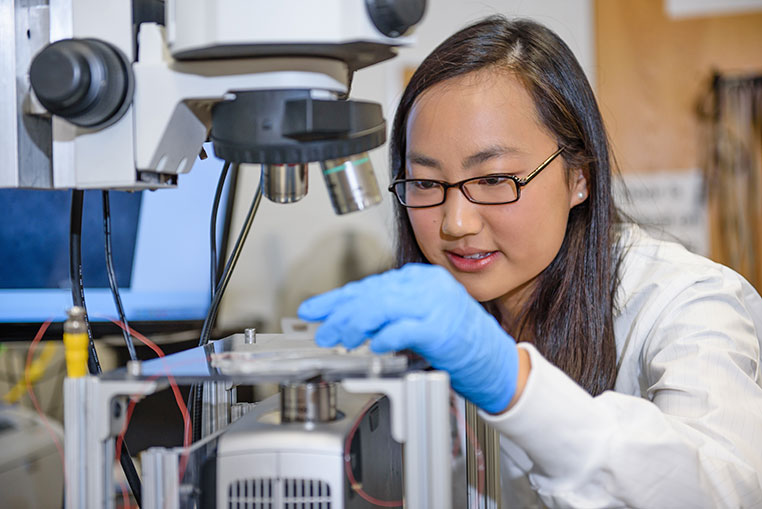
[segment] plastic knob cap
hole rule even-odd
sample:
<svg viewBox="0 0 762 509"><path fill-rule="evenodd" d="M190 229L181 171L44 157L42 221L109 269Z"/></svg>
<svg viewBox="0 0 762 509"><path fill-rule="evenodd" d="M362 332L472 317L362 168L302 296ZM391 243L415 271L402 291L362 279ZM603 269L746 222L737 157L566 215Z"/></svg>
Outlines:
<svg viewBox="0 0 762 509"><path fill-rule="evenodd" d="M54 46L47 51L43 51L35 61L30 70L30 78L35 84L35 92L41 102L49 104L54 109L65 109L82 100L90 86L91 75L86 59L80 54L69 51L62 51L61 46ZM43 78L44 72L57 77L56 81Z"/></svg>
<svg viewBox="0 0 762 509"><path fill-rule="evenodd" d="M85 127L100 127L111 124L121 117L131 102L133 89L133 80L132 71L125 57L116 49L105 42L93 39L68 39L53 42L34 57L30 69L30 83L41 104L53 114L66 119L73 124Z"/></svg>

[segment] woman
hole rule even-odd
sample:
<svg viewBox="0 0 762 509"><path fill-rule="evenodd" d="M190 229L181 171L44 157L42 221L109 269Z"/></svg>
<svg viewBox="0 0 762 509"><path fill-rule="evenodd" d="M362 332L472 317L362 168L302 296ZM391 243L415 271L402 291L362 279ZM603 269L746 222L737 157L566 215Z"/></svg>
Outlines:
<svg viewBox="0 0 762 509"><path fill-rule="evenodd" d="M568 47L551 31L533 22L492 17L458 32L435 49L412 77L396 114L391 143L393 190L398 200L398 269L360 281L304 302L299 311L304 320L324 320L315 337L319 345L355 347L368 339L374 352L412 349L449 374L454 389L481 408L482 417L500 432L504 485L518 493L527 482L535 503L564 507L762 507L762 376L760 372L760 336L762 332L762 299L740 275L673 244L658 241L619 220L611 197L611 159L605 130L590 86Z"/></svg>

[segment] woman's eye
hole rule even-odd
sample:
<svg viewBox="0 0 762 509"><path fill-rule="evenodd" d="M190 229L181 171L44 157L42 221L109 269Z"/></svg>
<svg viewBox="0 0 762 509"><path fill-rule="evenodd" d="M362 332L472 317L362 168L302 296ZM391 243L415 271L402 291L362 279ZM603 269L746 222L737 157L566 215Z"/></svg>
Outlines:
<svg viewBox="0 0 762 509"><path fill-rule="evenodd" d="M438 185L436 182L426 181L414 181L413 184L414 187L421 190L429 190L434 188Z"/></svg>
<svg viewBox="0 0 762 509"><path fill-rule="evenodd" d="M479 185L484 186L497 186L505 184L507 182L508 178L504 176L486 176L481 178L476 181Z"/></svg>

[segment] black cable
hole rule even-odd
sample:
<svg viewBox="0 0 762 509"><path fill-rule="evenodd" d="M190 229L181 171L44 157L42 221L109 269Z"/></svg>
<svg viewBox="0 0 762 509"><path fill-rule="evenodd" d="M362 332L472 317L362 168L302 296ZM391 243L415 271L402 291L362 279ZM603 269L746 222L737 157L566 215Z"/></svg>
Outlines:
<svg viewBox="0 0 762 509"><path fill-rule="evenodd" d="M70 241L69 246L70 272L70 276L73 304L86 310L85 301L83 280L82 279L81 246L82 216L84 191L75 189L72 193L72 197L70 219ZM101 370L91 331L89 320L85 310L84 319L88 333L89 343L88 370L90 374L100 374Z"/></svg>
<svg viewBox="0 0 762 509"><path fill-rule="evenodd" d="M84 317L89 339L88 371L92 374L101 374L101 369L94 343L87 314L84 296L84 287L82 279L81 246L83 199L84 191L75 189L72 193L72 198L70 220L70 242L69 246L70 262L70 274L73 302L75 306L81 307L85 310ZM125 441L122 441L122 447L120 455L120 462L126 478L138 506L141 507L141 483Z"/></svg>
<svg viewBox="0 0 762 509"><path fill-rule="evenodd" d="M113 299L119 315L119 319L123 325L121 329L128 351L131 360L135 361L138 360L126 317L120 295L113 263L111 236L111 226L110 209L109 190L102 191L103 211L103 224L105 243L104 241L106 265L109 282Z"/></svg>
<svg viewBox="0 0 762 509"><path fill-rule="evenodd" d="M251 228L255 216L262 198L262 182L261 179L243 225L235 244L231 255L226 264L221 278L218 284L211 304L202 328L199 346L205 345L209 340L214 323L216 319L218 309L223 295Z"/></svg>
<svg viewBox="0 0 762 509"><path fill-rule="evenodd" d="M211 299L213 300L216 292L216 288L219 280L220 274L218 274L218 258L216 238L216 228L218 211L222 193L228 171L231 165L231 161L225 161L218 182L213 202L210 220L210 287ZM189 407L192 415L194 414L196 396L200 388L198 384L192 384L189 394L187 407ZM227 207L226 214L226 230L225 234L227 234L227 220L232 207ZM194 441L200 439L200 428L197 437L194 431ZM197 423L200 421L200 415L193 420ZM237 171L238 165L236 165L233 173L237 176ZM224 256L225 247L220 251ZM201 426L197 424L196 427Z"/></svg>
<svg viewBox="0 0 762 509"><path fill-rule="evenodd" d="M233 213L235 208L236 196L238 181L238 177L240 173L240 169L239 165L234 165L231 170L227 178L227 194L228 198L226 201L223 222L223 227L220 244L217 251L222 254L227 253L230 237L230 233ZM218 263L214 288L220 279L222 274L223 264Z"/></svg>
<svg viewBox="0 0 762 509"><path fill-rule="evenodd" d="M131 456L125 440L123 439L122 441L120 457L120 463L126 479L135 499L136 503L139 508L142 506L142 491L141 482Z"/></svg>
<svg viewBox="0 0 762 509"><path fill-rule="evenodd" d="M251 228L262 197L262 181L261 178L243 225L216 289L201 331L199 346L205 345L209 340L221 300ZM192 417L192 423L193 441L201 439L201 423L202 387L198 384L194 384L189 395L189 406Z"/></svg>
<svg viewBox="0 0 762 509"><path fill-rule="evenodd" d="M218 259L216 237L216 229L218 210L227 174L231 164L230 161L226 161L223 166L218 182L214 198L211 215L210 226L210 286L211 296L213 299L218 281L217 270Z"/></svg>

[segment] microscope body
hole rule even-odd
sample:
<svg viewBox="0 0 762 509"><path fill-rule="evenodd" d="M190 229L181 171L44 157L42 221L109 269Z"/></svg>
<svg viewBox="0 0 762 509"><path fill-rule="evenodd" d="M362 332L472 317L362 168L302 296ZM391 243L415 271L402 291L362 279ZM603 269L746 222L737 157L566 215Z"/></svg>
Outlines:
<svg viewBox="0 0 762 509"><path fill-rule="evenodd" d="M0 186L42 189L110 189L133 190L175 187L178 175L188 172L215 128L214 111L219 104L232 102L243 93L303 90L302 101L346 102L353 71L395 56L395 47L411 42L403 34L421 18L425 2L405 2L280 0L263 5L257 2L205 0L166 0L158 18L141 23L137 16L139 0L41 0L29 2L5 0L0 14L10 30L2 30L0 57L3 84L0 100ZM301 119L324 111L310 104L290 107L289 118L303 128L281 127L288 98L279 98L282 107L274 114L255 110L241 111L241 117L262 131L282 133L289 143L290 153L271 150L271 139L254 140L254 155L246 140L219 139L227 150L222 158L235 163L297 164L347 156L382 144L386 135L380 109L360 125L325 114L317 126ZM314 140L355 142L350 146L316 152ZM384 133L357 145L358 131L371 127ZM224 130L230 114L217 121L217 129Z"/></svg>

